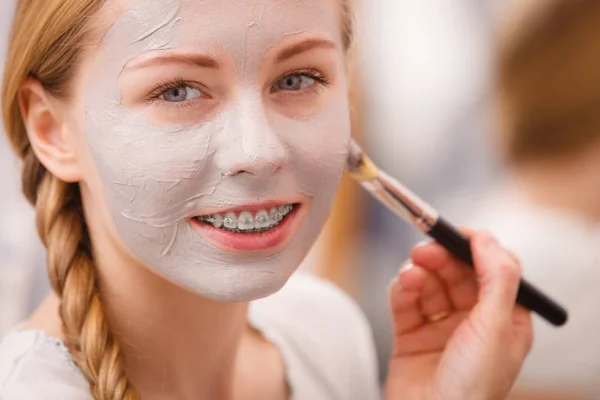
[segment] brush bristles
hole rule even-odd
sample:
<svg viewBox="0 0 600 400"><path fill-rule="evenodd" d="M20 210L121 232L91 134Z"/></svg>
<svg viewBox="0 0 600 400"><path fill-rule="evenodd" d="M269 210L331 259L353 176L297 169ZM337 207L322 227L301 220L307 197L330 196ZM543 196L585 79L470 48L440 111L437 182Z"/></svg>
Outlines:
<svg viewBox="0 0 600 400"><path fill-rule="evenodd" d="M363 155L362 149L360 148L354 140L351 140L349 147L348 160L348 168L349 172L353 173L357 173L359 169L359 165L362 159Z"/></svg>
<svg viewBox="0 0 600 400"><path fill-rule="evenodd" d="M352 140L349 147L349 152L347 166L351 176L358 181L364 181L377 179L378 174L378 169L372 161L365 155L360 147Z"/></svg>

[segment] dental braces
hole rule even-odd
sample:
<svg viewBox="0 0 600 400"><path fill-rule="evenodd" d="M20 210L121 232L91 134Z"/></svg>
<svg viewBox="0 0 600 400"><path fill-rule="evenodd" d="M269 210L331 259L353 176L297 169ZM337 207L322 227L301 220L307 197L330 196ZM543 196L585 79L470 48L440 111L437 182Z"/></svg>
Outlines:
<svg viewBox="0 0 600 400"><path fill-rule="evenodd" d="M209 223L214 223L231 224L241 222L245 224L248 224L256 222L267 223L271 221L280 221L284 215L279 213L276 213L271 216L261 217L257 219L252 218L248 218L241 220L226 217L222 219L217 219L213 217L205 217L201 219Z"/></svg>
<svg viewBox="0 0 600 400"><path fill-rule="evenodd" d="M283 213L278 212L265 216L259 217L258 219L254 218L247 218L240 221L240 220L228 217L220 219L211 216L209 217L202 217L201 219L206 222L212 224L216 223L219 224L229 225L240 222L244 224L248 224L256 222L264 223L275 222L275 223L279 222L288 214L293 210L293 206L288 205L283 208Z"/></svg>

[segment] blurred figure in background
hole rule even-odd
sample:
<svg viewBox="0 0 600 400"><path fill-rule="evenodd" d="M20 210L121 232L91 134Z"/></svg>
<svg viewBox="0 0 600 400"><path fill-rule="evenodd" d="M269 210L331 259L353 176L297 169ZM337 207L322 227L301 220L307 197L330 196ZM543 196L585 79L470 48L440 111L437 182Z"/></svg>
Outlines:
<svg viewBox="0 0 600 400"><path fill-rule="evenodd" d="M504 151L507 168L506 181L490 193L481 211L471 222L474 227L489 229L521 258L525 276L565 305L570 312L570 320L566 327L557 330L536 318L536 341L530 357L524 368L517 395L521 398L540 400L561 399L600 399L600 309L600 121L600 2L596 0L549 0L539 3L515 20L514 13L503 39L499 58L498 85L501 125L500 146Z"/></svg>

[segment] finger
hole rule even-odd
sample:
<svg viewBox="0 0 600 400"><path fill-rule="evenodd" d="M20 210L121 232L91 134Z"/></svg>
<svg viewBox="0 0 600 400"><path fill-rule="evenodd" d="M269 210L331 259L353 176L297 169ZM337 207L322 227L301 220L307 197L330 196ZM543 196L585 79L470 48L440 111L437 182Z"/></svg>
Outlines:
<svg viewBox="0 0 600 400"><path fill-rule="evenodd" d="M402 267L398 276L390 286L390 306L392 313L394 329L397 335L399 335L417 328L425 323L420 304L420 292L425 283L426 276L423 269L415 266L409 262Z"/></svg>
<svg viewBox="0 0 600 400"><path fill-rule="evenodd" d="M520 266L511 254L501 248L493 236L485 232L479 232L474 234L471 241L476 272L480 282L480 295L479 300L483 315L487 315L499 324L506 324L512 320L521 273Z"/></svg>
<svg viewBox="0 0 600 400"><path fill-rule="evenodd" d="M508 249L504 249L504 250L508 255L516 264L520 265L520 260L518 256L514 253Z"/></svg>
<svg viewBox="0 0 600 400"><path fill-rule="evenodd" d="M449 262L449 254L442 246L437 243L432 241L423 242L412 249L411 248L410 257L413 262L421 266L430 270L435 270L440 268Z"/></svg>
<svg viewBox="0 0 600 400"><path fill-rule="evenodd" d="M448 295L451 300L452 305L454 309L463 311L472 309L477 302L479 291L479 284L473 271L467 268L461 263L454 261L439 269L437 274L445 284L447 288Z"/></svg>
<svg viewBox="0 0 600 400"><path fill-rule="evenodd" d="M427 269L435 271L446 287L447 292L453 308L457 310L469 310L476 304L478 293L478 285L474 270L465 265L464 263L454 257L444 248L440 245L434 242L430 242L416 247L411 252L411 258L418 264Z"/></svg>
<svg viewBox="0 0 600 400"><path fill-rule="evenodd" d="M446 264L451 256L449 252L442 246L436 242L430 239L428 239L418 244L411 250L410 257L414 262L424 267L431 269L436 269ZM460 227L459 231L469 239L473 237L474 233L470 228Z"/></svg>
<svg viewBox="0 0 600 400"><path fill-rule="evenodd" d="M464 322L468 315L468 312L457 312L452 314L447 318L434 324L427 324L418 329L407 332L396 338L393 355L397 357L418 355L426 353L438 352L443 350L459 325Z"/></svg>
<svg viewBox="0 0 600 400"><path fill-rule="evenodd" d="M519 305L516 305L513 314L513 329L516 340L516 346L517 356L522 357L526 356L532 348L533 342L533 330L531 312L525 308Z"/></svg>
<svg viewBox="0 0 600 400"><path fill-rule="evenodd" d="M425 318L451 312L453 308L444 283L437 275L436 273L423 268L422 270L425 276L425 281L420 292L420 300L422 313L424 314Z"/></svg>
<svg viewBox="0 0 600 400"><path fill-rule="evenodd" d="M446 318L435 323L429 323L427 316L451 311L450 300L445 291L444 286L436 274L417 265L409 263L401 269L400 274L390 287L390 300L393 313L394 333L394 356L404 356L442 350L451 334L466 315L453 313Z"/></svg>

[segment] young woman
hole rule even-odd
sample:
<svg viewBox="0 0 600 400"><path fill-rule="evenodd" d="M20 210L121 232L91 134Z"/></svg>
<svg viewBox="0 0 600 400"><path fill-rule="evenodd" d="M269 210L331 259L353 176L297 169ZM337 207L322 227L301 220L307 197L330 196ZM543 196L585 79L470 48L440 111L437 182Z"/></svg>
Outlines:
<svg viewBox="0 0 600 400"><path fill-rule="evenodd" d="M290 277L312 245L326 219L345 164L350 133L346 52L351 42L350 3L346 0L43 0L19 0L5 75L3 102L5 125L11 142L24 163L23 179L25 194L35 206L39 233L48 250L48 266L54 293L25 324L8 333L0 347L0 398L9 400L50 399L378 399L372 344L369 329L355 306L335 289L310 277ZM434 243L417 247L389 293L397 333L386 396L391 399L499 399L506 396L531 343L529 314L514 305L519 276L518 263L488 235L476 232L473 237L478 276L459 264Z"/></svg>

